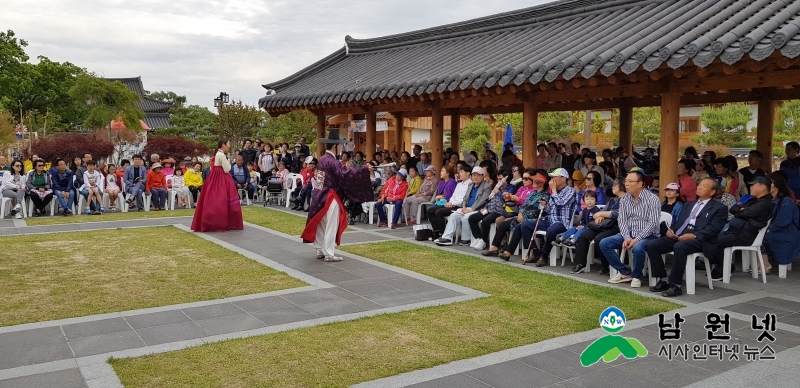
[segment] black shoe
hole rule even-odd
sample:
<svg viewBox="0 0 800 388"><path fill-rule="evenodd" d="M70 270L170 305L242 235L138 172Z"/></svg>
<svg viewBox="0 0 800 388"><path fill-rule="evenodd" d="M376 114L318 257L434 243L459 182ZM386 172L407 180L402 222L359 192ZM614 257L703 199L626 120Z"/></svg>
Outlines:
<svg viewBox="0 0 800 388"><path fill-rule="evenodd" d="M38 209L34 209L34 213L33 216L36 217L40 217L41 215L41 211Z"/></svg>
<svg viewBox="0 0 800 388"><path fill-rule="evenodd" d="M655 286L651 287L650 286L650 291L653 292L662 292L667 291L670 287L669 283L663 280L659 280L657 284Z"/></svg>
<svg viewBox="0 0 800 388"><path fill-rule="evenodd" d="M459 246L469 246L471 244L471 240L465 240L467 241L461 240L458 243Z"/></svg>
<svg viewBox="0 0 800 388"><path fill-rule="evenodd" d="M572 268L571 273L574 274L580 273L584 270L585 266L582 264L577 264Z"/></svg>
<svg viewBox="0 0 800 388"><path fill-rule="evenodd" d="M681 287L673 284L670 284L668 289L666 291L662 292L662 296L665 297L674 297L682 295L682 291Z"/></svg>
<svg viewBox="0 0 800 388"><path fill-rule="evenodd" d="M610 270L609 267L603 267L597 272L601 275L608 275L610 274Z"/></svg>
<svg viewBox="0 0 800 388"><path fill-rule="evenodd" d="M310 212L310 207L305 209L304 208L303 212L308 212L306 213Z"/></svg>
<svg viewBox="0 0 800 388"><path fill-rule="evenodd" d="M434 239L434 243L441 246L450 246L452 245L452 241L449 239L440 238L435 240Z"/></svg>
<svg viewBox="0 0 800 388"><path fill-rule="evenodd" d="M723 272L717 268L715 267L711 272L711 280L714 281L721 281L723 278Z"/></svg>
<svg viewBox="0 0 800 388"><path fill-rule="evenodd" d="M493 251L489 250L489 251L482 252L482 255L488 257L497 257L499 254L499 250Z"/></svg>

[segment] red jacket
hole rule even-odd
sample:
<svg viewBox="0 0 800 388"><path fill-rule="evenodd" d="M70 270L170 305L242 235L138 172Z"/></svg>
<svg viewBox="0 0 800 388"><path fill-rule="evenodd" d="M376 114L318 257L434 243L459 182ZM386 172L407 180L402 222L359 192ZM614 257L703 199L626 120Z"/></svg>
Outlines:
<svg viewBox="0 0 800 388"><path fill-rule="evenodd" d="M404 199L407 195L408 185L407 181L398 182L394 175L387 180L383 188L380 196L389 201L389 198L393 198L393 200L400 200Z"/></svg>
<svg viewBox="0 0 800 388"><path fill-rule="evenodd" d="M309 183L311 178L315 175L313 170L309 168L304 168L300 171L300 174L303 178L304 185Z"/></svg>
<svg viewBox="0 0 800 388"><path fill-rule="evenodd" d="M148 170L146 180L146 192L150 193L151 189L156 188L160 188L166 190L168 190L166 179L164 175L160 173L156 173L152 170Z"/></svg>

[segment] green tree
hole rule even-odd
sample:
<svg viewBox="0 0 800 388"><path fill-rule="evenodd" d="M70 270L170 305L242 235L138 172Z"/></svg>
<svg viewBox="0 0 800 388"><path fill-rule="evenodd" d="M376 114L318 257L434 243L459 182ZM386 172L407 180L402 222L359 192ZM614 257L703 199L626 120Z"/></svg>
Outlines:
<svg viewBox="0 0 800 388"><path fill-rule="evenodd" d="M747 123L753 118L748 104L743 103L724 104L721 108L713 107L707 107L702 110L700 118L702 123L708 128L708 132L694 137L693 139L704 146L715 145L722 145L730 147L748 147L752 146L752 142L747 135Z"/></svg>
<svg viewBox="0 0 800 388"><path fill-rule="evenodd" d="M488 142L491 137L491 126L482 118L476 117L465 125L462 132L460 142L461 148L461 152L475 151L480 153L483 148L485 143Z"/></svg>
<svg viewBox="0 0 800 388"><path fill-rule="evenodd" d="M86 115L85 104L75 104L69 93L76 83L77 77L86 73L85 69L79 67L69 62L59 63L39 55L37 64L24 64L27 68L27 78L21 86L17 95L13 97L16 102L22 105L23 112L36 111L45 114L49 110L57 114L67 124L80 122Z"/></svg>
<svg viewBox="0 0 800 388"><path fill-rule="evenodd" d="M793 140L800 138L800 100L787 100L777 110L775 125L775 131L774 140L783 142Z"/></svg>
<svg viewBox="0 0 800 388"><path fill-rule="evenodd" d="M573 113L571 112L545 112L539 114L538 121L538 132L537 137L540 142L545 142L554 141L558 139L570 138L578 132L571 124Z"/></svg>
<svg viewBox="0 0 800 388"><path fill-rule="evenodd" d="M218 133L220 137L224 137L230 140L232 146L231 150L238 150L241 146L243 139L251 137L254 133L256 129L261 123L263 118L263 114L257 107L246 104L241 101L235 101L218 108L217 123Z"/></svg>
<svg viewBox="0 0 800 388"><path fill-rule="evenodd" d="M174 103L177 106L182 106L186 103L187 99L185 95L179 95L171 91L159 91L153 92L145 91L148 97L162 101Z"/></svg>
<svg viewBox="0 0 800 388"><path fill-rule="evenodd" d="M12 29L5 32L0 31L0 104L6 107L10 107L9 111L13 112L16 104L13 96L18 95L20 88L24 83L27 78L27 74L28 68L25 66L29 58L25 52L25 48L29 44L24 40L18 39Z"/></svg>
<svg viewBox="0 0 800 388"><path fill-rule="evenodd" d="M310 112L306 110L297 110L275 117L271 117L262 112L262 118L263 126L258 132L258 137L273 144L277 142L296 143L299 138L305 137L310 149L316 148L316 140L317 136L316 127L316 117Z"/></svg>
<svg viewBox="0 0 800 388"><path fill-rule="evenodd" d="M200 142L210 148L215 150L218 134L215 114L206 108L196 105L182 106L184 105L177 105L170 109L170 127L166 128L156 128L153 133L154 136L161 137L181 137Z"/></svg>
<svg viewBox="0 0 800 388"><path fill-rule="evenodd" d="M661 122L661 116L660 107L646 107L642 108L634 108L632 120L632 142L634 146L642 146L649 147L657 144L660 138Z"/></svg>
<svg viewBox="0 0 800 388"><path fill-rule="evenodd" d="M493 114L492 117L495 121L495 125L499 128L505 131L506 125L511 123L513 134L512 138L515 144L517 145L521 144L522 139L523 117L523 113L510 113L508 114ZM491 139L491 133L489 137Z"/></svg>
<svg viewBox="0 0 800 388"><path fill-rule="evenodd" d="M41 136L45 136L49 133L62 132L69 126L64 123L58 114L48 109L43 113L37 110L30 110L25 113L23 122L28 128L29 132L36 132Z"/></svg>
<svg viewBox="0 0 800 388"><path fill-rule="evenodd" d="M10 144L16 141L15 135L16 135L13 115L10 113L0 108L0 149L6 150Z"/></svg>

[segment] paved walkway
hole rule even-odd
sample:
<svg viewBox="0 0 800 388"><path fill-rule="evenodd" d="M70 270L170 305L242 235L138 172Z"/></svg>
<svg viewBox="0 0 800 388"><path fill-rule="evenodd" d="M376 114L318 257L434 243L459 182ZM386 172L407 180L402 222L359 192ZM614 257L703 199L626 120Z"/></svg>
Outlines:
<svg viewBox="0 0 800 388"><path fill-rule="evenodd" d="M345 262L331 264L314 260L309 246L300 244L298 238L248 224L244 231L200 236L309 283L309 287L219 300L0 328L0 387L117 387L121 385L107 361L108 357L129 357L175 350L204 343L268 333L482 297L482 293L360 257L345 255ZM800 297L800 286L791 272L786 280L770 275L766 285L742 273L734 274L730 284L716 285L713 291L698 283L696 295L684 295L676 300L688 306L678 310L685 320L680 340L672 342L694 349L710 344L706 337L706 314L712 312L731 315L731 339L726 345L739 344L740 361L666 359L658 355L660 347L657 316L628 322L622 335L640 340L650 353L648 357L631 360L621 359L584 368L579 365L579 353L605 332L598 329L365 383L358 387L591 387L644 385L658 387L695 386L699 387L746 386L795 387L800 378L795 366L800 362ZM0 235L163 225L174 225L185 230L191 219L184 217L20 228L20 224L0 220ZM762 317L767 313L776 314L778 323L773 348L777 355L774 361L745 361L744 347L760 346L755 338L761 333L750 329L751 313ZM401 239L432 247L430 242L413 242L408 226L392 230L361 224L343 237L344 244ZM569 275L569 266L537 268L488 258L503 265L511 265L610 287L630 289L629 285L611 285L599 274ZM477 255L471 248L455 246L442 250ZM659 298L643 288L631 291Z"/></svg>

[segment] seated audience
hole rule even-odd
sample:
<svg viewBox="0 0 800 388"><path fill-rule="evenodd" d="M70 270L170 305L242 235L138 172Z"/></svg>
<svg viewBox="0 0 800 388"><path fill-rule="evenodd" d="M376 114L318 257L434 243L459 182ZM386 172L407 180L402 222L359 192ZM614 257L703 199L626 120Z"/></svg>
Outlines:
<svg viewBox="0 0 800 388"><path fill-rule="evenodd" d="M26 187L28 194L32 200L34 209L32 211L34 217L38 217L46 212L46 207L52 199L53 195L51 175L45 171L45 165L44 161L40 159L36 159L33 163L34 169L27 174L26 183Z"/></svg>
<svg viewBox="0 0 800 388"><path fill-rule="evenodd" d="M110 206L109 211L114 212L116 211L116 201L119 196L120 192L120 188L118 182L120 182L119 178L117 174L117 169L115 164L109 164L106 166L107 170L107 174L105 178L104 193L109 194L109 202Z"/></svg>
<svg viewBox="0 0 800 388"><path fill-rule="evenodd" d="M24 165L22 161L18 160L13 160L10 166L10 171L6 172L2 175L0 186L0 192L4 198L10 198L13 206L10 213L13 216L18 219L22 219L22 213L26 192L26 176L23 171ZM0 213L0 217L4 216Z"/></svg>
<svg viewBox="0 0 800 388"><path fill-rule="evenodd" d="M244 190L246 193L246 200L252 200L255 193L255 187L251 182L251 177L249 168L244 163L243 155L237 155L235 163L231 167L230 173L234 181L235 186L237 190Z"/></svg>
<svg viewBox="0 0 800 388"><path fill-rule="evenodd" d="M408 172L408 180L407 178L408 188L407 197L413 197L417 192L421 186L424 179L419 175L419 172L414 165L412 167L405 168Z"/></svg>
<svg viewBox="0 0 800 388"><path fill-rule="evenodd" d="M763 261L760 265L764 268L766 273L769 274L772 266L769 259L780 265L791 264L800 252L800 212L792 199L792 193L788 186L788 183L783 171L775 171L770 176L772 183L771 195L773 199L772 218L762 246ZM753 178L762 175L754 174Z"/></svg>
<svg viewBox="0 0 800 388"><path fill-rule="evenodd" d="M601 263L601 269L597 272L603 275L609 275L609 264L599 249L600 242L607 237L615 235L619 233L618 220L620 200L626 193L624 176L616 180L611 188L614 197L610 199L604 209L595 213L592 222L588 223L585 231L576 239L575 248L575 256L578 263L570 270L574 274L583 272L588 260L598 259ZM593 257L588 258L589 246L594 243Z"/></svg>
<svg viewBox="0 0 800 388"><path fill-rule="evenodd" d="M644 188L644 174L640 169L635 168L625 177L625 182L627 194L621 199L618 220L620 230L619 234L605 238L600 242L599 247L609 264L620 273L608 280L611 283L631 282L631 287L641 287L647 242L652 239L659 237L660 203L659 197ZM633 251L632 270L621 262L618 250L622 249Z"/></svg>
<svg viewBox="0 0 800 388"><path fill-rule="evenodd" d="M156 211L165 210L168 186L166 180L166 178L161 172L162 167L160 163L156 162L151 165L151 169L147 174L145 188L145 193L151 196L152 207L154 207Z"/></svg>
<svg viewBox="0 0 800 388"><path fill-rule="evenodd" d="M199 162L195 162L191 168L187 169L186 173L184 176L184 182L192 196L194 203L197 203L198 195L201 190L203 185L202 168L202 164ZM288 170L286 170L288 174Z"/></svg>
<svg viewBox="0 0 800 388"><path fill-rule="evenodd" d="M129 208L136 208L140 211L144 211L143 197L142 196L145 190L148 172L141 155L137 154L132 157L133 163L125 169L123 180L125 185L125 190L128 195L127 202Z"/></svg>
<svg viewBox="0 0 800 388"><path fill-rule="evenodd" d="M490 194L490 198L485 207L481 211L472 213L469 217L468 221L472 235L472 242L471 247L477 250L484 250L489 244L491 225L502 223L506 217L515 217L518 212L518 207L523 204L533 189L532 175L534 170L526 171L518 180L513 178L519 176L521 167L514 166L512 176L508 175L508 170L501 170L497 183ZM515 209L508 205L514 204Z"/></svg>
<svg viewBox="0 0 800 388"><path fill-rule="evenodd" d="M467 185L463 200L458 205L460 207L449 215L447 224L441 237L433 242L439 245L448 246L453 244L453 236L460 221L461 225L461 241L463 245L471 242L470 238L471 234L468 221L470 214L474 212L479 211L485 206L492 190L491 181L486 181L486 173L482 167L476 166L472 169L470 181L466 177L462 177L465 181Z"/></svg>
<svg viewBox="0 0 800 388"><path fill-rule="evenodd" d="M693 159L683 159L678 162L677 169L678 182L677 183L680 188L679 199L685 203L693 201L696 199L696 192L697 182L689 175L694 168L695 162Z"/></svg>
<svg viewBox="0 0 800 388"><path fill-rule="evenodd" d="M302 187L300 185L295 191L297 196L291 201L296 204L291 210L302 210L306 212L310 211L310 207L306 208L305 205L310 202L313 188L312 180L315 175L317 160L312 157L307 157L310 158L301 172L301 174L305 183Z"/></svg>
<svg viewBox="0 0 800 388"><path fill-rule="evenodd" d="M714 266L711 274L713 280L721 280L723 276L722 266L724 262L724 249L733 246L743 246L752 245L761 228L765 227L772 215L773 206L771 192L772 181L768 178L763 176L756 176L750 186L750 198L745 204L734 204L729 210L733 217L728 223L728 228L719 234L714 253L707 257ZM735 271L735 265L732 260L731 272Z"/></svg>
<svg viewBox="0 0 800 388"><path fill-rule="evenodd" d="M567 170L560 168L548 173L551 178L549 185L549 198L543 210L547 213L547 216L542 218L539 230L547 231L541 251L535 250L531 256L524 259L523 263L535 261L537 267L541 267L549 265L548 257L552 248L552 243L558 235L566 231L568 225L572 225L572 218L575 212L577 206L575 190L567 185L569 177ZM593 159L589 157L584 159L584 163Z"/></svg>
<svg viewBox="0 0 800 388"><path fill-rule="evenodd" d="M416 218L420 204L430 203L437 188L437 186L439 181L436 176L436 168L429 164L424 171L425 177L416 193L407 197L403 204L404 213L408 216L407 224L412 225L419 221Z"/></svg>
<svg viewBox="0 0 800 388"><path fill-rule="evenodd" d="M162 168L161 173L165 176L169 176L174 175L175 169L175 160L171 157L167 157L162 163Z"/></svg>
<svg viewBox="0 0 800 388"><path fill-rule="evenodd" d="M62 214L65 216L72 214L71 208L75 197L75 193L73 185L73 181L74 173L69 169L67 167L66 161L60 158L55 161L55 171L51 173L51 183L57 200L62 210Z"/></svg>
<svg viewBox="0 0 800 388"><path fill-rule="evenodd" d="M378 227L386 227L388 222L385 209L385 205L390 204L395 204L393 215L391 222L391 228L395 229L399 220L403 202L407 194L409 184L407 183L408 174L407 170L401 168L392 176L388 179L384 185L380 196L376 202L376 211L378 212L379 222Z"/></svg>
<svg viewBox="0 0 800 388"><path fill-rule="evenodd" d="M556 238L553 242L553 246L565 246L569 247L574 246L577 240L586 229L589 222L593 220L594 215L600 210L596 205L597 198L598 196L596 191L587 191L582 198L584 209L579 213L580 220L579 224L568 229L561 236Z"/></svg>
<svg viewBox="0 0 800 388"><path fill-rule="evenodd" d="M497 256L502 259L508 261L521 242L525 249L529 248L537 222L541 222L540 214L549 197L549 195L545 187L547 179L543 173L536 173L531 178L533 189L519 209L517 216L508 218L496 225L496 233L488 251L481 253L485 256ZM511 233L508 242L507 246L502 246L502 241L507 233ZM526 174L530 174L531 170L529 170Z"/></svg>
<svg viewBox="0 0 800 388"><path fill-rule="evenodd" d="M760 151L756 150L750 150L748 157L748 166L742 168L738 170L745 184L747 192L749 192L749 183L753 180L755 176L766 176L766 173L761 167L763 159L763 155Z"/></svg>
<svg viewBox="0 0 800 388"><path fill-rule="evenodd" d="M658 279L657 284L650 288L650 292L662 292L662 296L669 297L678 296L682 294L681 286L686 268L687 256L694 253L702 253L706 255L713 255L714 249L719 233L726 224L728 211L726 206L720 202L712 200L714 195L719 188L719 183L713 179L707 178L700 182L696 190L697 200L686 203L663 235L646 243L646 251L651 264L651 276ZM673 264L668 280L663 255L673 251ZM696 270L693 266L690 270Z"/></svg>
<svg viewBox="0 0 800 388"><path fill-rule="evenodd" d="M669 213L672 217L673 222L679 215L683 205L683 201L679 197L681 189L679 185L673 182L667 185L664 192L665 197L665 201L661 205L661 212ZM662 232L666 232L665 228ZM666 228L670 225L665 225Z"/></svg>
<svg viewBox="0 0 800 388"><path fill-rule="evenodd" d="M578 191L577 196L579 205L576 209L577 214L586 207L586 205L583 200L584 194L589 191L595 192L595 197L596 205L606 205L606 197L604 189L601 186L602 181L601 180L600 174L594 171L587 172L584 182L584 188Z"/></svg>
<svg viewBox="0 0 800 388"><path fill-rule="evenodd" d="M184 208L188 207L189 203L189 197L191 193L185 182L185 178L181 169L176 169L172 177L171 182L171 189L175 191L178 206Z"/></svg>
<svg viewBox="0 0 800 388"><path fill-rule="evenodd" d="M471 170L466 164L459 167L459 177L461 180L455 187L449 199L445 200L445 203L439 205L440 201L444 199L444 195L438 195L436 204L427 208L426 213L431 224L435 239L438 239L443 233L445 228L446 220L454 211L460 208L463 203L470 182Z"/></svg>

